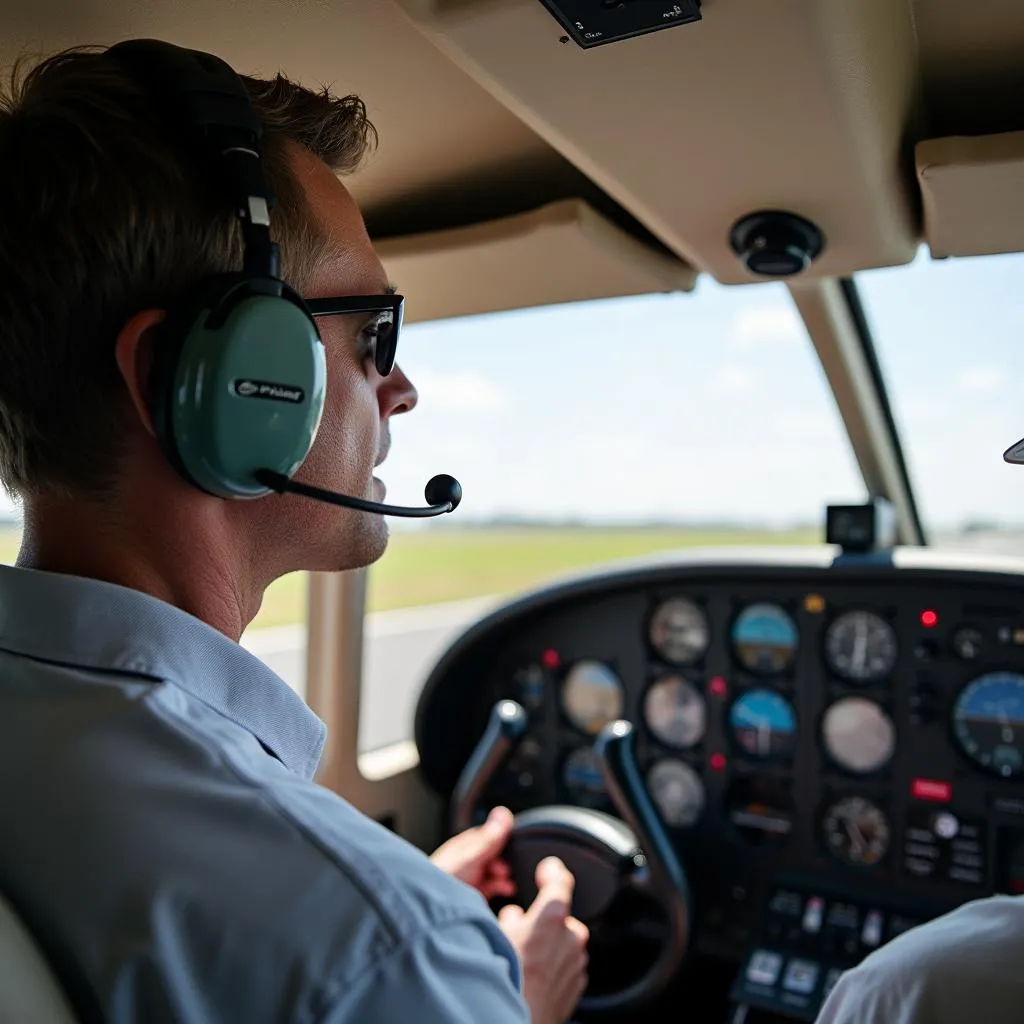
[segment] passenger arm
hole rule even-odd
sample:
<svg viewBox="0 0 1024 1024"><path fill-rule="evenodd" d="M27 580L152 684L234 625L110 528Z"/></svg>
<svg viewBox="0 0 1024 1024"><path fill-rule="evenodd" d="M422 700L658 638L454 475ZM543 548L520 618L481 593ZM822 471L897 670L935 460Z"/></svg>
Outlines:
<svg viewBox="0 0 1024 1024"><path fill-rule="evenodd" d="M843 975L821 1010L816 1024L970 1024L1015 1024L1021 1020L1024 995L1021 964L1024 959L1024 897L997 896L968 903L939 918L904 933L868 957L859 966Z"/></svg>

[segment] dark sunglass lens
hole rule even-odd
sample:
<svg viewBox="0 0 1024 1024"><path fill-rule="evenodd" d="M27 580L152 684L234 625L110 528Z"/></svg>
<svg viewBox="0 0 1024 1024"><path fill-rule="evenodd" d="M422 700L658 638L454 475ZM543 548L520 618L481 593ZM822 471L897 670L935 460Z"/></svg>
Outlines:
<svg viewBox="0 0 1024 1024"><path fill-rule="evenodd" d="M398 332L393 322L383 320L378 324L375 348L375 363L378 373L382 376L387 376L393 368L395 360L397 346Z"/></svg>

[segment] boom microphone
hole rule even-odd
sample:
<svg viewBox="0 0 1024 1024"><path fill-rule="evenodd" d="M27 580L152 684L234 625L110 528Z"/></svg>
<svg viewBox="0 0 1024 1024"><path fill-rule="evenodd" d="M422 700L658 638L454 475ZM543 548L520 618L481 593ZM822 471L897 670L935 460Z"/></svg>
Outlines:
<svg viewBox="0 0 1024 1024"><path fill-rule="evenodd" d="M258 470L254 475L258 482L280 494L289 493L303 496L335 505L386 515L406 517L430 517L454 511L462 499L461 484L452 476L445 474L436 475L428 481L424 493L427 507L411 507L391 505L337 493L294 481L283 474L268 470Z"/></svg>

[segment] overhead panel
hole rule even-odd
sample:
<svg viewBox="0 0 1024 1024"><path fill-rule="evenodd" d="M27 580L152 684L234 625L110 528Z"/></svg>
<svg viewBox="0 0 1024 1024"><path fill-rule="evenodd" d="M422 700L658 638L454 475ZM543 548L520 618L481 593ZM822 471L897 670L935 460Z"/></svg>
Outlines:
<svg viewBox="0 0 1024 1024"><path fill-rule="evenodd" d="M934 257L978 255L1024 251L1024 131L979 137L956 137L928 140L918 144L916 151L917 171L924 202L926 240Z"/></svg>
<svg viewBox="0 0 1024 1024"><path fill-rule="evenodd" d="M359 94L379 134L379 146L349 183L361 207L373 218L408 203L411 196L430 195L477 180L488 181L499 171L515 168L523 178L541 177L535 193L560 172L561 157L473 79L444 56L420 32L401 9L388 0L245 0L177 0L173 3L155 3L150 0L10 0L0 13L0 64L6 69L18 56L46 55L68 46L87 44L107 45L127 37L154 37L219 54L241 72L268 77L280 71L310 87L328 84L336 95Z"/></svg>
<svg viewBox="0 0 1024 1024"><path fill-rule="evenodd" d="M914 189L912 157L904 142L914 110L917 67L914 29L906 0L784 0L708 0L700 21L588 48L576 44L541 0L398 0L436 45L682 257L730 284L756 280L729 246L729 228L741 218L759 210L787 210L815 223L826 239L822 255L803 275L845 275L866 267L907 262L913 257L919 232L919 203Z"/></svg>
<svg viewBox="0 0 1024 1024"><path fill-rule="evenodd" d="M423 321L608 297L691 290L696 282L693 270L673 257L632 237L580 200L564 200L526 213L476 225L377 242L377 250L389 275L407 297L406 320Z"/></svg>

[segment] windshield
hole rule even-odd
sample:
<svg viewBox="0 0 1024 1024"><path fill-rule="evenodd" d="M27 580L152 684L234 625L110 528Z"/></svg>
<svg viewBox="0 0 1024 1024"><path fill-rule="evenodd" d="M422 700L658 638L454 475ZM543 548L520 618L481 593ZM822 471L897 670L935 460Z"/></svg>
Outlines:
<svg viewBox="0 0 1024 1024"><path fill-rule="evenodd" d="M392 495L417 500L427 477L438 471L452 472L463 482L465 497L457 515L438 523L444 527L518 519L606 524L723 522L764 526L820 525L824 520L824 504L832 498L864 498L864 490L846 436L815 354L787 291L779 284L726 288L704 278L695 293L598 301L410 326L404 329L400 362L421 393L417 410L392 420L393 451L381 473Z"/></svg>
<svg viewBox="0 0 1024 1024"><path fill-rule="evenodd" d="M1002 452L1024 434L1024 254L935 261L923 250L910 266L865 272L857 276L857 285L868 317L921 516L930 544L1024 553L1024 468L1006 465Z"/></svg>
<svg viewBox="0 0 1024 1024"><path fill-rule="evenodd" d="M417 409L392 421L393 451L378 473L388 486L388 501L419 504L427 478L442 471L460 479L466 496L456 514L425 522L391 520L392 542L369 576L360 749L367 750L410 737L416 697L430 667L450 640L498 599L573 570L627 556L694 545L821 543L826 504L864 502L865 489L822 369L786 288L778 283L730 288L703 279L695 293L597 301L405 327L399 360L421 393Z"/></svg>

